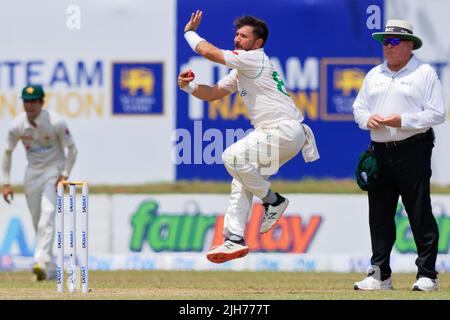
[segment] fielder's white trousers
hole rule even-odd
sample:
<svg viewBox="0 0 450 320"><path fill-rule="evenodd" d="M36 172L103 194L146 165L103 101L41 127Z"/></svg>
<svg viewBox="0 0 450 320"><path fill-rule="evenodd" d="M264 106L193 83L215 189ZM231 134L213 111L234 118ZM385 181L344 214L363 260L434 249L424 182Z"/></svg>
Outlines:
<svg viewBox="0 0 450 320"><path fill-rule="evenodd" d="M297 121L293 120L283 121L274 127L270 128L258 128L242 139L238 141L226 149L222 155L222 159L227 170L233 178L231 186L231 193L229 206L226 212L224 220L224 236L228 237L232 234L243 237L246 225L248 220L254 194L261 199L267 195L271 184L267 181L270 176L276 173L281 166L298 154L305 142L305 133L301 124Z"/></svg>
<svg viewBox="0 0 450 320"><path fill-rule="evenodd" d="M55 271L55 265L53 253L53 245L55 221L56 197L56 191L55 184L61 172L55 167L42 170L36 170L27 168L25 175L24 189L28 207L31 213L32 221L36 236L34 258L34 263L38 263L49 272Z"/></svg>

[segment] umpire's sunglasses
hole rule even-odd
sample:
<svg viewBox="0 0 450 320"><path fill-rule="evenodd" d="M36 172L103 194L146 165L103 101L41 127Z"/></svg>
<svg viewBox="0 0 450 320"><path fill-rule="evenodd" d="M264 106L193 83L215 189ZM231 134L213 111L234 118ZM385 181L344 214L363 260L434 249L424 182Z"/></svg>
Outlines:
<svg viewBox="0 0 450 320"><path fill-rule="evenodd" d="M388 46L390 44L392 46L396 46L400 44L400 42L404 39L396 38L384 38L383 40L383 44L384 46Z"/></svg>

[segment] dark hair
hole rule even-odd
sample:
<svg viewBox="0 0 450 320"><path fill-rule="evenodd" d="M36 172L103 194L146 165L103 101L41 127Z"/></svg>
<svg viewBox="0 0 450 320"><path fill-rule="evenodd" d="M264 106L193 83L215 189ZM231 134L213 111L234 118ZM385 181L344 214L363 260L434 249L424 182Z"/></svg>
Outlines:
<svg viewBox="0 0 450 320"><path fill-rule="evenodd" d="M239 29L244 26L249 26L253 27L253 34L258 38L262 39L263 41L262 47L263 47L267 40L269 33L266 23L264 21L252 16L244 16L237 18L234 22L234 23L236 30Z"/></svg>

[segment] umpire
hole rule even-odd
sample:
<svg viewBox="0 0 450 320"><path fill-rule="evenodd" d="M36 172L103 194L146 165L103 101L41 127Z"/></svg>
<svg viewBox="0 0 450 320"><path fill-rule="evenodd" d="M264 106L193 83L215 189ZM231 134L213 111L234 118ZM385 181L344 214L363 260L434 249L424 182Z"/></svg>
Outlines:
<svg viewBox="0 0 450 320"><path fill-rule="evenodd" d="M388 20L384 32L373 33L372 37L383 44L384 63L375 67L366 75L361 89L353 105L355 120L361 129L370 131L373 148L380 167L380 174L375 188L368 191L369 207L369 220L372 249L371 266L365 279L354 284L355 289L368 290L393 289L391 277L390 254L396 238L395 214L398 201L400 196L407 212L418 253L416 264L418 269L417 280L412 286L412 290L433 291L438 289L437 274L435 267L438 249L439 234L437 224L432 212L430 195L431 157L434 144L434 135L432 127L445 122L446 114L441 84L435 72L430 65L423 63L413 54L413 50L419 49L422 45L421 39L413 34L413 26L405 20Z"/></svg>

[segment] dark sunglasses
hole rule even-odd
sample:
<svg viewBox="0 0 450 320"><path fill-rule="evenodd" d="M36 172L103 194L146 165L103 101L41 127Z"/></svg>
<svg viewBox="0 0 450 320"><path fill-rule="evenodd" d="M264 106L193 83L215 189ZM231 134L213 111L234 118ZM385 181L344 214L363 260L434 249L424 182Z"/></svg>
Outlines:
<svg viewBox="0 0 450 320"><path fill-rule="evenodd" d="M388 46L390 44L392 46L396 46L400 44L400 42L404 39L396 38L384 38L383 40L383 44L384 46Z"/></svg>

